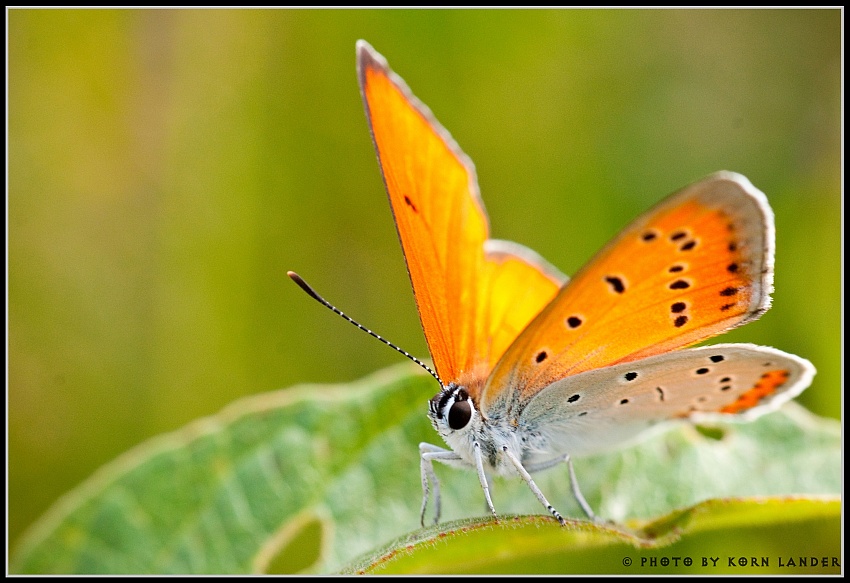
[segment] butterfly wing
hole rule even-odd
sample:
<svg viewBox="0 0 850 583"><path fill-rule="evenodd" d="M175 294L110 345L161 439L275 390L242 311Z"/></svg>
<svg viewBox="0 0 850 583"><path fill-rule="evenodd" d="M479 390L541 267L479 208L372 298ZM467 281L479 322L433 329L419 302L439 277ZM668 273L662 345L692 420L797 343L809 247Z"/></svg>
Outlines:
<svg viewBox="0 0 850 583"><path fill-rule="evenodd" d="M769 306L772 285L773 247L773 215L764 195L742 176L722 171L675 193L626 228L591 260L529 325L499 361L484 391L482 407L486 410L510 399L526 400L545 387L569 375L656 355L692 344L759 317Z"/></svg>
<svg viewBox="0 0 850 583"><path fill-rule="evenodd" d="M479 196L474 166L428 109L389 68L385 60L364 41L357 42L358 74L364 103L428 346L438 373L444 383L455 382L469 387L472 392L486 379L498 359L537 313L551 301L566 278L530 250L515 244L489 240L488 219Z"/></svg>
<svg viewBox="0 0 850 583"><path fill-rule="evenodd" d="M651 426L663 421L676 418L702 420L720 417L728 419L750 419L775 408L798 394L810 384L815 370L809 361L775 349L747 344L721 344L673 352L569 376L550 385L535 395L519 415L519 424L543 435L555 449L550 451L550 458L559 453L582 455L602 450L629 439Z"/></svg>

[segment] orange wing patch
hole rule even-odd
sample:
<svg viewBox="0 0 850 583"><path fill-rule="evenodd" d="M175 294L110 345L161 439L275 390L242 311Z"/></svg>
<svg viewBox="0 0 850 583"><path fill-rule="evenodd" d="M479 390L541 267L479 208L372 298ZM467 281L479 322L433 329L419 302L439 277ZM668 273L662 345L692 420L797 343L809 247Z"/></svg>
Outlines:
<svg viewBox="0 0 850 583"><path fill-rule="evenodd" d="M773 232L772 214L763 195L742 176L720 173L679 191L631 224L575 276L514 343L497 366L485 390L484 403L493 401L504 391L519 391L521 399L526 399L554 381L581 372L652 356L690 345L758 317L768 306L772 286Z"/></svg>
<svg viewBox="0 0 850 583"><path fill-rule="evenodd" d="M736 401L720 409L720 413L734 414L742 412L753 408L757 406L767 397L776 393L788 380L791 373L787 370L782 369L780 370L774 370L764 373L758 382L751 389L739 396Z"/></svg>
<svg viewBox="0 0 850 583"><path fill-rule="evenodd" d="M425 106L414 97L404 82L390 70L386 62L364 42L358 45L358 71L364 103L427 342L438 374L444 383L455 382L467 386L474 397L497 361L519 333L552 299L565 279L530 252L519 246L490 248L488 220L480 198L473 164Z"/></svg>

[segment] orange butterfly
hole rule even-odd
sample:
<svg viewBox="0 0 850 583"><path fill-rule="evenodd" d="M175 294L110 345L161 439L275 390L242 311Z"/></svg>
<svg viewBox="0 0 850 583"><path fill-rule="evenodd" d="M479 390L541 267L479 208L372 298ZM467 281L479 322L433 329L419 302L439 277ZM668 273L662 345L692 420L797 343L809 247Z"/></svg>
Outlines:
<svg viewBox="0 0 850 583"><path fill-rule="evenodd" d="M796 396L809 385L816 371L808 360L771 348L745 344L727 344L679 350L759 317L769 307L772 288L774 235L773 216L765 196L744 177L727 171L714 174L677 192L634 221L600 251L571 281L529 249L514 243L489 239L488 221L478 190L473 164L446 131L368 43L357 42L358 74L364 103L416 299L418 310L441 390L429 403L429 418L451 449L420 443L424 517L432 486L439 521L439 485L432 466L434 461L476 469L490 511L495 515L486 474L519 475L558 522L565 524L529 474L566 462L573 492L588 517L596 518L578 488L570 456L583 455L621 444L655 424L675 418L752 418ZM298 276L290 274L303 288L328 306Z"/></svg>

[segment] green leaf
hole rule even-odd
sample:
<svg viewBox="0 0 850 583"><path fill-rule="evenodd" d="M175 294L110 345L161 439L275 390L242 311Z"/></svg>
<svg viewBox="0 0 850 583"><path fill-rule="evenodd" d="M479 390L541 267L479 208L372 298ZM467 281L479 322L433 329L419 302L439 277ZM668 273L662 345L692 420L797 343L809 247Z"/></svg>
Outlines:
<svg viewBox="0 0 850 583"><path fill-rule="evenodd" d="M427 529L399 539L380 551L356 562L345 572L389 574L405 573L436 574L470 573L483 574L552 573L653 574L676 573L701 574L840 573L841 543L840 499L779 498L711 500L668 515L656 521L635 523L632 530L622 526L593 524L583 521L569 521L565 529L546 516L503 517L497 522L490 520L463 520L438 528Z"/></svg>
<svg viewBox="0 0 850 583"><path fill-rule="evenodd" d="M421 498L417 443L439 442L426 417L426 401L437 389L432 379L403 366L383 371L358 382L342 386L307 385L239 400L218 414L142 444L106 466L59 501L27 532L11 561L11 571L31 573L169 573L333 572L392 540L418 529ZM585 496L603 517L618 521L655 518L712 498L737 496L831 495L841 492L841 437L838 423L816 418L792 404L753 423L697 430L690 424L679 424L616 453L577 460L576 468ZM455 536L458 519L486 515L483 495L474 472L438 467L443 494L443 524L414 534L423 537ZM493 502L503 518L513 514L542 514L542 508L520 479L495 479ZM542 471L534 480L566 516L582 516L569 491L565 467ZM517 548L531 531L505 519L496 527L476 528L482 532L495 530L508 548ZM741 513L742 519L722 524L718 512L708 513L722 533L765 521L765 513ZM664 538L692 509L655 522L656 538ZM548 529L546 517L523 518L518 524L563 536L575 529ZM591 546L597 546L602 527L579 522L578 533L589 529ZM484 545L473 569L487 570L492 553ZM530 572L542 566L536 559L515 568ZM446 572L463 570L450 561L441 563ZM787 508L788 501L770 501L770 508ZM652 528L644 522L638 527L646 538Z"/></svg>

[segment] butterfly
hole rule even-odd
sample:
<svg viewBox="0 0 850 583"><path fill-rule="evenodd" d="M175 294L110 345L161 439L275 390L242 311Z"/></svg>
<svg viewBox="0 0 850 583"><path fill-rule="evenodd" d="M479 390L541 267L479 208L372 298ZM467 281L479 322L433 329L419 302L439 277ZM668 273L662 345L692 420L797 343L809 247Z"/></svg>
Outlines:
<svg viewBox="0 0 850 583"><path fill-rule="evenodd" d="M422 493L421 522L424 526L428 502L433 492L435 524L440 518L440 493L433 462L475 469L490 513L497 516L489 491L488 475L521 476L541 504L563 525L565 521L534 482L531 473L566 463L574 496L590 519L598 519L581 493L571 459L625 444L652 426L669 420L750 419L778 407L808 387L816 371L809 360L772 348L745 343L684 348L760 317L770 306L774 256L774 217L765 195L739 174L720 171L676 192L631 223L569 280L532 250L518 244L489 238L488 218L479 194L474 166L453 139L380 54L362 39L356 46L358 76L364 105L402 248L440 391L429 401L428 417L449 448L420 443ZM324 303L300 278L290 272L296 282Z"/></svg>

